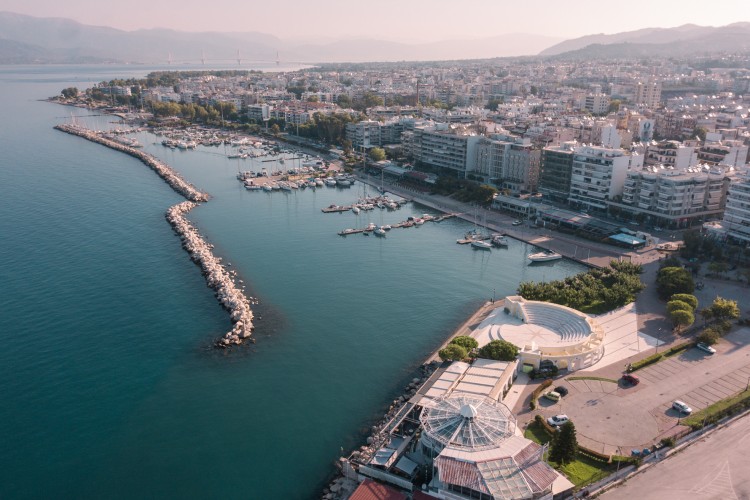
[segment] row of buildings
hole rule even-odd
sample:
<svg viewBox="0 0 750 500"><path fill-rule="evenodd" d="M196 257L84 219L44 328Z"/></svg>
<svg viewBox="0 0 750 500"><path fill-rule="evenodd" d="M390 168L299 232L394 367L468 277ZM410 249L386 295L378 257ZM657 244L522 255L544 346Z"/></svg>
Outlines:
<svg viewBox="0 0 750 500"><path fill-rule="evenodd" d="M750 71L742 69L747 61L738 60L736 69L695 69L702 61L655 60L647 61L517 61L438 63L431 66L400 64L349 70L319 68L283 73L259 73L222 77L206 75L184 79L177 86L143 89L143 100L203 103L229 102L251 122L262 123L276 119L292 135L317 113L349 113L355 120L346 127L346 137L355 149L379 147L427 172L493 184L506 196L517 197L541 192L543 202L593 214L605 214L657 227L681 228L719 219L728 220L725 234L747 242L743 228L748 217L739 199L744 183L750 137L750 95L746 94ZM346 108L346 104L366 96L374 97L379 104L361 112ZM514 204L503 197L498 206L505 208ZM739 56L727 56L726 65ZM108 92L121 94L120 88Z"/></svg>

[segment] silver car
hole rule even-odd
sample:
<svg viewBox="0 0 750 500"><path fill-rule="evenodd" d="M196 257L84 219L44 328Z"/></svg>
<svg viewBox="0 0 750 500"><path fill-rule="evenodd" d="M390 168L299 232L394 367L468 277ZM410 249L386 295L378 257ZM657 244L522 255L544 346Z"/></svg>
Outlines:
<svg viewBox="0 0 750 500"><path fill-rule="evenodd" d="M688 415L692 413L692 408L688 406L685 402L679 400L675 400L672 404L672 408L680 412Z"/></svg>

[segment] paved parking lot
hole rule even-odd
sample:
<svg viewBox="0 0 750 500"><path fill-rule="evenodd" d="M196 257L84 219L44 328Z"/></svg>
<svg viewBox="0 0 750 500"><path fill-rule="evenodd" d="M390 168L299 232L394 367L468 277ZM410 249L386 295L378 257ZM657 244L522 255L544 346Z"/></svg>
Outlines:
<svg viewBox="0 0 750 500"><path fill-rule="evenodd" d="M614 489L603 494L601 498L612 500L639 498L645 499L656 498L663 500L697 500L718 499L725 500L750 498L750 454L746 451L750 443L750 416L747 415L731 425L712 433L680 452L666 459Z"/></svg>
<svg viewBox="0 0 750 500"><path fill-rule="evenodd" d="M750 328L743 328L731 333L717 345L717 354L710 355L694 348L636 372L642 382L637 386L629 386L621 382L590 380L568 380L588 374L578 372L552 386L565 385L571 393L556 404L540 399L540 411L546 417L561 413L567 414L575 423L580 443L603 453L628 453L631 449L647 447L680 430L679 421L683 416L671 407L672 401L680 398L696 411L743 390L750 382Z"/></svg>

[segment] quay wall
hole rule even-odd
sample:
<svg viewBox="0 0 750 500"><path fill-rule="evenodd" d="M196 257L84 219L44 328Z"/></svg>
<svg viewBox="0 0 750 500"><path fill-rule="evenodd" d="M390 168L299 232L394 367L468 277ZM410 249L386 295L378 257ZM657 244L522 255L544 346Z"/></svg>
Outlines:
<svg viewBox="0 0 750 500"><path fill-rule="evenodd" d="M179 194L191 201L196 202L204 202L209 200L210 196L206 193L202 192L186 181L172 168L148 153L103 137L94 131L75 125L62 124L54 127L56 129L74 135L78 136L132 156L140 160L153 170Z"/></svg>
<svg viewBox="0 0 750 500"><path fill-rule="evenodd" d="M193 261L201 267L208 286L214 290L218 301L230 314L233 327L216 342L217 348L240 344L251 336L254 316L250 306L251 302L233 280L237 273L227 271L212 251L213 246L207 242L185 216L191 210L201 202L207 202L211 197L206 193L202 192L182 178L173 168L147 153L106 138L91 130L75 125L62 124L53 127L58 130L81 137L137 158L157 173L175 191L189 200L170 207L165 216L168 222L181 239L182 245Z"/></svg>

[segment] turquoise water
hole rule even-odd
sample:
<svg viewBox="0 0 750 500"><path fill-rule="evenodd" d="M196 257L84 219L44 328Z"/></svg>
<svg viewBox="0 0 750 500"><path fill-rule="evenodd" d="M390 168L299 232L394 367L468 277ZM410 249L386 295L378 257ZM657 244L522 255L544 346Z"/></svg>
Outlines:
<svg viewBox="0 0 750 500"><path fill-rule="evenodd" d="M221 148L201 148L193 152L172 151L155 144L156 137L142 133L138 139L215 198L192 212L190 217L259 299L256 343L229 351L212 350L211 343L229 328L228 318L164 219L165 209L182 199L139 161L51 129L74 109L36 101L68 86L145 73L146 69L127 67L0 67L0 103L5 114L0 124L0 259L0 396L0 498L167 497L200 498L315 498L341 452L361 443L364 433L408 382L421 362L478 306L493 295L512 294L520 280L554 279L582 269L567 260L543 267L527 267L525 255L533 248L514 241L508 250L478 251L454 243L470 226L458 219L391 231L386 238L335 235L342 228L396 222L430 210L411 204L397 212L322 214L320 207L354 201L359 188L306 190L288 194L245 191L236 180L237 163L220 156ZM106 127L112 117L91 119Z"/></svg>

